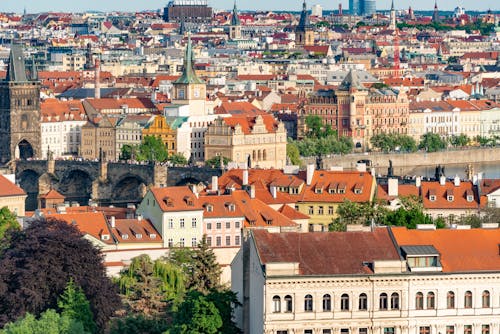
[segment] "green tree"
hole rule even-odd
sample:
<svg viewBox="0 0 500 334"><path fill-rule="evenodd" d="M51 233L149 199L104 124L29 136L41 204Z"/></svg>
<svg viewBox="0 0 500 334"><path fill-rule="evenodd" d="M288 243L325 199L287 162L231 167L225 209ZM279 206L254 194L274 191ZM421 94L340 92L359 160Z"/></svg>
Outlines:
<svg viewBox="0 0 500 334"><path fill-rule="evenodd" d="M446 141L441 138L438 134L432 133L427 133L422 136L419 146L419 149L422 149L427 151L428 152L436 152L442 150L446 148Z"/></svg>
<svg viewBox="0 0 500 334"><path fill-rule="evenodd" d="M213 303L217 308L221 317L223 324L219 331L220 334L236 334L241 333L241 330L239 329L234 321L234 308L242 306L237 299L237 295L232 291L228 289L223 289L217 291L213 290L206 296L208 301Z"/></svg>
<svg viewBox="0 0 500 334"><path fill-rule="evenodd" d="M217 290L221 287L220 282L221 268L212 249L208 246L205 235L198 245L193 251L191 261L191 265L187 266L189 272L187 288L190 290L195 290L205 294L213 290Z"/></svg>
<svg viewBox="0 0 500 334"><path fill-rule="evenodd" d="M352 202L348 200L344 200L343 203L339 204L336 211L338 215L341 222L345 224L364 224L369 221L372 215L372 210L371 206L367 203L360 203Z"/></svg>
<svg viewBox="0 0 500 334"><path fill-rule="evenodd" d="M287 148L287 156L289 159L292 165L302 165L302 162L300 158L300 154L299 150L297 146L294 142L288 142L287 145L286 150Z"/></svg>
<svg viewBox="0 0 500 334"><path fill-rule="evenodd" d="M9 231L20 231L20 226L15 215L6 207L2 207L0 210L0 250L3 248L8 246L9 240L8 242L9 237L7 235Z"/></svg>
<svg viewBox="0 0 500 334"><path fill-rule="evenodd" d="M58 314L54 309L49 309L41 314L39 319L36 319L34 315L28 312L24 317L19 319L15 322L6 324L3 330L0 330L0 334L83 334L90 333L85 331L83 325L78 321L67 316Z"/></svg>
<svg viewBox="0 0 500 334"><path fill-rule="evenodd" d="M184 155L183 155L179 153L175 153L168 156L168 161L174 164L175 165L187 165L188 163L188 162Z"/></svg>
<svg viewBox="0 0 500 334"><path fill-rule="evenodd" d="M116 281L120 289L124 303L132 314L139 314L149 317L160 317L164 316L169 306L175 305L181 301L184 293L185 283L185 276L181 269L169 261L161 260L152 261L148 255L142 255L133 258L130 265L122 270Z"/></svg>
<svg viewBox="0 0 500 334"><path fill-rule="evenodd" d="M305 122L308 132L308 136L312 138L318 138L323 137L323 133L322 128L323 128L322 121L321 117L320 117L316 115L309 115L307 116L306 117Z"/></svg>
<svg viewBox="0 0 500 334"><path fill-rule="evenodd" d="M161 138L153 136L145 136L142 143L141 143L136 151L136 155L135 159L139 161L152 161L163 162L167 161L168 156L168 152L165 145L161 139Z"/></svg>
<svg viewBox="0 0 500 334"><path fill-rule="evenodd" d="M74 283L73 279L71 278L67 285L65 290L58 301L58 307L61 311L61 315L76 320L82 324L86 332L95 333L97 329L96 325L94 321L92 312L90 308L90 304L82 289Z"/></svg>
<svg viewBox="0 0 500 334"><path fill-rule="evenodd" d="M470 143L470 138L465 134L461 134L459 135L452 135L449 140L450 144L455 147L462 147L468 145L469 141Z"/></svg>
<svg viewBox="0 0 500 334"><path fill-rule="evenodd" d="M132 159L132 155L134 150L134 147L130 145L126 144L122 146L120 156L120 160L128 160Z"/></svg>
<svg viewBox="0 0 500 334"><path fill-rule="evenodd" d="M180 306L178 311L175 316L172 329L166 333L172 334L214 334L218 333L223 324L219 311L213 302L209 301L205 295L197 291L190 291L184 301Z"/></svg>
<svg viewBox="0 0 500 334"><path fill-rule="evenodd" d="M231 161L232 160L224 156L220 157L222 156L214 156L214 157L205 161L205 166L217 167L221 167L221 160L225 167Z"/></svg>
<svg viewBox="0 0 500 334"><path fill-rule="evenodd" d="M139 334L137 333L146 334L161 334L165 332L169 327L167 319L163 318L157 318L147 317L141 314L136 314L132 315L129 315L121 319L117 319L112 322L110 330L110 334Z"/></svg>

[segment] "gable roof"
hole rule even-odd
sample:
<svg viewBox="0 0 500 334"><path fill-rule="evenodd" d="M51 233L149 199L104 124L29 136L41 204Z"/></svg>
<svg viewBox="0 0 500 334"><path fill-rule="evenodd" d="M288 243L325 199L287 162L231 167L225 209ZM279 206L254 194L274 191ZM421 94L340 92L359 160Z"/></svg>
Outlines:
<svg viewBox="0 0 500 334"><path fill-rule="evenodd" d="M197 197L188 186L179 186L175 187L153 188L150 190L158 204L161 210L165 212L186 211L192 211L203 210L202 204Z"/></svg>
<svg viewBox="0 0 500 334"><path fill-rule="evenodd" d="M369 266L363 265L363 263L379 260L399 260L400 258L386 228L378 228L371 232L365 232L293 233L270 233L266 231L258 230L252 231L256 248L262 264L273 263L298 263L300 275L310 276L317 275L360 275L373 273Z"/></svg>
<svg viewBox="0 0 500 334"><path fill-rule="evenodd" d="M27 195L22 188L21 188L2 175L0 173L0 197L20 196L24 196Z"/></svg>

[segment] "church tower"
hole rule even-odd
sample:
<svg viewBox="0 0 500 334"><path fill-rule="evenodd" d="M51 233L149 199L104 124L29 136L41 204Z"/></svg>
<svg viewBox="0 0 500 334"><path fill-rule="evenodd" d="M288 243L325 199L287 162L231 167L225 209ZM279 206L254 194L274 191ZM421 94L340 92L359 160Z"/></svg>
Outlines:
<svg viewBox="0 0 500 334"><path fill-rule="evenodd" d="M230 29L230 40L237 40L241 39L242 35L241 22L239 18L237 10L236 1L235 1L231 20Z"/></svg>
<svg viewBox="0 0 500 334"><path fill-rule="evenodd" d="M295 30L295 42L297 46L310 46L314 45L314 31L312 25L311 25L306 3L304 0L303 4L303 8L301 14L299 24Z"/></svg>
<svg viewBox="0 0 500 334"><path fill-rule="evenodd" d="M391 9L390 14L390 23L388 29L391 30L396 30L396 14L394 6L394 1L392 1Z"/></svg>
<svg viewBox="0 0 500 334"><path fill-rule="evenodd" d="M439 13L437 4L437 0L435 2L435 4L432 18L432 22L436 23L439 22Z"/></svg>
<svg viewBox="0 0 500 334"><path fill-rule="evenodd" d="M206 83L196 75L194 67L194 55L191 41L191 37L189 34L184 58L183 71L181 76L177 80L173 82L174 90L173 99L173 103L190 106L190 115L204 115L207 113L206 108Z"/></svg>
<svg viewBox="0 0 500 334"><path fill-rule="evenodd" d="M41 137L40 114L40 83L36 78L36 67L33 63L29 76L26 70L22 46L20 45L12 45L9 60L6 79L0 82L0 164L4 164L16 159L41 158Z"/></svg>

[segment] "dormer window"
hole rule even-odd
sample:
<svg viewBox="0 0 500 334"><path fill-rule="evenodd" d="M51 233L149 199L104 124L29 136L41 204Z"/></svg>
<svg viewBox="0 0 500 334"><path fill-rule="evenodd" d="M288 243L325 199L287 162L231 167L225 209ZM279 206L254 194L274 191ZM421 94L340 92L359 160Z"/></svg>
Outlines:
<svg viewBox="0 0 500 334"><path fill-rule="evenodd" d="M440 255L434 246L430 245L410 245L406 246L402 246L401 249L402 253L405 257L410 271L414 272L437 271L442 271L442 266L440 260Z"/></svg>
<svg viewBox="0 0 500 334"><path fill-rule="evenodd" d="M207 205L206 206L206 211L209 212L213 212L213 205L209 204Z"/></svg>
<svg viewBox="0 0 500 334"><path fill-rule="evenodd" d="M454 198L453 190L452 189L448 189L446 193L447 199L449 202L453 202Z"/></svg>
<svg viewBox="0 0 500 334"><path fill-rule="evenodd" d="M149 235L150 240L151 239L156 239L156 234L152 233Z"/></svg>
<svg viewBox="0 0 500 334"><path fill-rule="evenodd" d="M429 200L432 201L436 201L437 198L436 193L434 189L430 189L429 192Z"/></svg>
<svg viewBox="0 0 500 334"><path fill-rule="evenodd" d="M136 239L142 239L142 234L139 233L135 235Z"/></svg>
<svg viewBox="0 0 500 334"><path fill-rule="evenodd" d="M171 198L169 197L165 197L163 200L165 204L169 207L172 207L173 206L173 202Z"/></svg>
<svg viewBox="0 0 500 334"><path fill-rule="evenodd" d="M474 200L474 196L472 195L467 195L467 200L468 202L472 202Z"/></svg>
<svg viewBox="0 0 500 334"><path fill-rule="evenodd" d="M106 241L110 240L110 235L106 234L102 234L101 236L101 240Z"/></svg>
<svg viewBox="0 0 500 334"><path fill-rule="evenodd" d="M193 200L190 196L186 196L185 195L184 200L188 206L194 206L194 204Z"/></svg>
<svg viewBox="0 0 500 334"><path fill-rule="evenodd" d="M233 203L226 203L227 210L231 212L234 212L235 210L235 204Z"/></svg>
<svg viewBox="0 0 500 334"><path fill-rule="evenodd" d="M127 240L129 238L128 234L122 234L121 236L123 240Z"/></svg>
<svg viewBox="0 0 500 334"><path fill-rule="evenodd" d="M338 194L345 194L346 190L346 184L344 183L340 183L342 184L339 184L337 191Z"/></svg>
<svg viewBox="0 0 500 334"><path fill-rule="evenodd" d="M316 183L315 189L315 193L317 194L321 194L323 193L323 189L324 187L323 183L318 183L317 185Z"/></svg>
<svg viewBox="0 0 500 334"><path fill-rule="evenodd" d="M449 202L453 202L454 198L454 196L453 195L449 195L448 197L447 195L447 199Z"/></svg>
<svg viewBox="0 0 500 334"><path fill-rule="evenodd" d="M474 195L472 190L470 189L469 188L466 192L466 198L467 202L471 202L474 201Z"/></svg>
<svg viewBox="0 0 500 334"><path fill-rule="evenodd" d="M354 193L357 194L362 194L363 187L362 184L356 184L354 188Z"/></svg>

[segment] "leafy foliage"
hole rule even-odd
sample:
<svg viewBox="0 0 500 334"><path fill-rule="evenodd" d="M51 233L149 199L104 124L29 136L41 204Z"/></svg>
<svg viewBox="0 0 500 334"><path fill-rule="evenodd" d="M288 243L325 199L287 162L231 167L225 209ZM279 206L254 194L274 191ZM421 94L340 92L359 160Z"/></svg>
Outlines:
<svg viewBox="0 0 500 334"><path fill-rule="evenodd" d="M417 146L415 140L411 137L407 135L392 133L390 134L382 133L374 136L370 138L371 144L376 148L385 152L394 151L398 149L404 152L414 152L417 150Z"/></svg>
<svg viewBox="0 0 500 334"><path fill-rule="evenodd" d="M205 161L205 165L208 166L215 168L221 167L221 156L214 156L214 157ZM222 161L225 167L231 161L232 160L228 158L223 156L222 157Z"/></svg>
<svg viewBox="0 0 500 334"><path fill-rule="evenodd" d="M341 137L339 140L336 135L330 135L330 136L319 138L306 138L302 140L298 141L292 141L291 143L297 147L301 156L305 157L330 154L346 154L352 152L354 145L352 139L349 137Z"/></svg>
<svg viewBox="0 0 500 334"><path fill-rule="evenodd" d="M20 230L20 226L15 215L6 207L0 208L0 250L3 248L8 246L9 241L9 237L7 232L12 231L16 231Z"/></svg>
<svg viewBox="0 0 500 334"><path fill-rule="evenodd" d="M176 303L182 299L184 292L184 275L180 268L169 262L162 260L157 260L153 262L148 255L142 255L132 259L130 266L122 270L116 281L118 283L124 302L132 313L139 314L150 317L164 316L167 307Z"/></svg>
<svg viewBox="0 0 500 334"><path fill-rule="evenodd" d="M289 159L292 165L299 165L299 167L302 163L301 159L300 158L300 153L298 148L296 144L292 142L288 142L287 145L286 149L287 151L287 156Z"/></svg>
<svg viewBox="0 0 500 334"><path fill-rule="evenodd" d="M153 136L145 136L142 143L139 145L126 145L122 146L120 157L122 160L126 160L133 159L139 161L148 161L163 162L167 161L168 157L168 152L166 147L161 138Z"/></svg>
<svg viewBox="0 0 500 334"><path fill-rule="evenodd" d="M427 151L428 152L434 152L442 150L446 148L446 141L441 138L438 134L432 133L427 133L423 135L419 145L419 149L423 149Z"/></svg>
<svg viewBox="0 0 500 334"><path fill-rule="evenodd" d="M167 160L172 163L176 165L186 165L188 164L188 160L185 157L185 156L179 153L177 153L169 155Z"/></svg>
<svg viewBox="0 0 500 334"><path fill-rule="evenodd" d="M72 278L70 278L65 290L58 300L58 306L61 311L61 315L77 321L81 323L86 332L95 333L97 329L94 321L92 312L90 308L90 304L85 295L80 287L76 286Z"/></svg>
<svg viewBox="0 0 500 334"><path fill-rule="evenodd" d="M122 319L118 319L111 324L110 334L162 334L167 330L169 326L167 320L163 318L155 318L147 317L141 314L136 315L130 315Z"/></svg>
<svg viewBox="0 0 500 334"><path fill-rule="evenodd" d="M196 334L194 333L214 334L218 333L223 324L219 311L213 302L209 301L205 295L197 291L191 291L188 294L184 302L180 305L179 310L176 314L173 324L172 329L166 333L173 334Z"/></svg>
<svg viewBox="0 0 500 334"><path fill-rule="evenodd" d="M16 320L29 312L37 316L49 308L56 309L59 296L63 293L70 278L80 287L89 299L91 309L97 326L102 330L110 317L119 306L120 301L115 288L107 276L102 260L102 254L87 240L83 238L77 228L63 221L55 220L47 220L42 218L30 221L30 226L23 230L11 233L11 243L0 256L0 325Z"/></svg>
<svg viewBox="0 0 500 334"><path fill-rule="evenodd" d="M452 135L449 139L450 144L455 147L462 147L468 145L470 141L470 138L465 134L462 134L458 135Z"/></svg>
<svg viewBox="0 0 500 334"><path fill-rule="evenodd" d="M15 322L6 324L4 329L0 330L0 334L83 334L90 333L85 331L82 324L76 320L64 315L60 315L54 309L49 309L42 313L37 320L33 314L29 313Z"/></svg>

